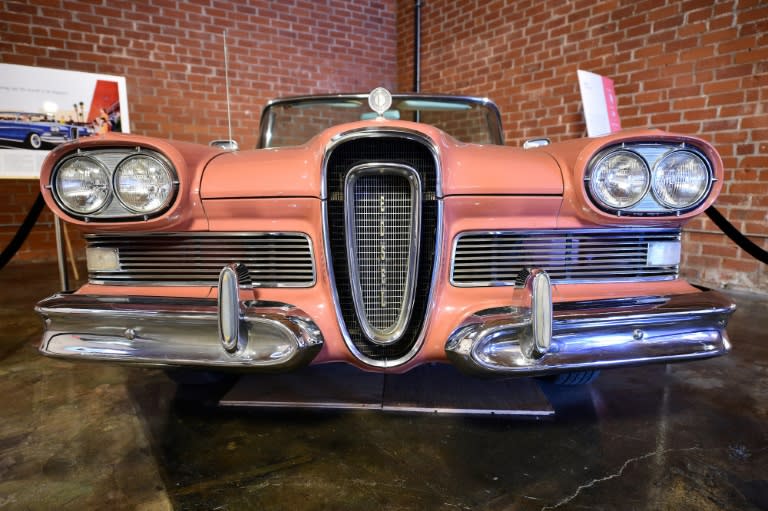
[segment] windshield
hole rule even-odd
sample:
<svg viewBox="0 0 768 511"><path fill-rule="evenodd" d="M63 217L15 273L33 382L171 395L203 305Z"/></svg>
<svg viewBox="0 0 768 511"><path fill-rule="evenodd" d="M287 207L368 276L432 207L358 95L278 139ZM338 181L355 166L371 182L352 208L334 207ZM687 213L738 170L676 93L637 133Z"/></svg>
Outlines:
<svg viewBox="0 0 768 511"><path fill-rule="evenodd" d="M262 113L260 147L279 147L303 144L322 131L338 124L371 119L377 116L368 106L367 95L339 95L335 96L320 96L280 100L270 103ZM432 125L446 132L462 142L482 144L503 144L503 139L498 108L491 102L485 99L445 96L393 95L392 107L384 113L386 119L419 122Z"/></svg>

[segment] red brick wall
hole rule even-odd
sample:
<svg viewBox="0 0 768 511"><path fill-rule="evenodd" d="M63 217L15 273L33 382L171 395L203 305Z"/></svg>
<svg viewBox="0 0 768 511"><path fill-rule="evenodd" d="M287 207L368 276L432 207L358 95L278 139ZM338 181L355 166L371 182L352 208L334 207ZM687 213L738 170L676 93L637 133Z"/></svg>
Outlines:
<svg viewBox="0 0 768 511"><path fill-rule="evenodd" d="M502 110L508 144L519 145L527 138L546 136L556 141L585 135L576 71L580 68L614 78L623 128L652 127L701 136L712 142L722 155L726 170L726 184L716 207L757 244L768 249L768 33L768 4L763 0L724 1L696 0L597 1L593 0L492 0L485 2L462 0L422 0L421 91L442 92L487 96L496 101ZM685 228L683 274L694 281L712 286L768 292L768 269L737 248L705 216L690 223ZM397 21L399 30L397 44L400 90L412 90L414 0L398 0Z"/></svg>
<svg viewBox="0 0 768 511"><path fill-rule="evenodd" d="M396 48L395 3L391 0L295 0L236 2L220 0L155 0L148 3L122 0L98 2L83 0L57 0L41 2L4 1L0 5L0 62L126 76L132 133L204 143L227 136L222 30L228 30L233 128L242 148L255 147L261 106L269 99L278 96L345 91L365 91L380 85L394 88L396 77ZM5 247L36 196L34 183L18 181L0 181L0 249ZM28 242L17 255L17 260L44 260L54 258L52 216L46 211Z"/></svg>

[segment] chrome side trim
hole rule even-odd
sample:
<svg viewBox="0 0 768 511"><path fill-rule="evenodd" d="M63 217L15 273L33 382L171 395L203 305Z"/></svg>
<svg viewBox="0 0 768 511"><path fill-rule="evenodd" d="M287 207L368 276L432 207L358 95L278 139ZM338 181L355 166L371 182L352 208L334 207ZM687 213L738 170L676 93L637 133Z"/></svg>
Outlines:
<svg viewBox="0 0 768 511"><path fill-rule="evenodd" d="M323 340L321 332L307 314L291 305L275 302L241 301L244 312L240 322L247 336L247 344L227 352L219 341L218 314L221 307L215 299L188 299L138 296L122 297L64 294L56 294L38 303L36 310L44 319L45 327L40 349L44 355L75 360L98 360L154 366L195 366L208 368L262 371L287 371L308 365L322 348Z"/></svg>
<svg viewBox="0 0 768 511"><path fill-rule="evenodd" d="M344 188L345 200L347 256L353 299L360 324L365 334L372 342L382 345L392 344L401 338L411 317L418 264L420 243L422 187L418 172L412 167L400 164L372 162L355 166L346 175ZM395 175L406 179L410 186L410 198L408 254L406 262L406 272L396 321L383 329L372 325L370 309L387 309L387 280L392 281L397 279L397 275L387 275L386 270L390 249L387 245L387 232L390 226L386 226L385 216L387 205L384 194L381 196L380 213L381 242L379 255L372 258L379 258L380 279L377 283L381 294L381 299L377 306L364 298L364 280L368 280L361 268L361 264L368 265L360 262L360 233L359 224L372 219L358 219L356 185L360 178L372 175Z"/></svg>
<svg viewBox="0 0 768 511"><path fill-rule="evenodd" d="M679 295L558 303L554 304L551 343L547 352L538 358L527 356L521 346L531 341L525 339L531 323L531 312L525 308L505 307L479 311L465 320L453 333L446 344L446 354L455 365L465 372L489 376L542 375L558 372L687 360L712 357L728 353L730 345L725 329L727 320L736 307L727 296L713 290Z"/></svg>

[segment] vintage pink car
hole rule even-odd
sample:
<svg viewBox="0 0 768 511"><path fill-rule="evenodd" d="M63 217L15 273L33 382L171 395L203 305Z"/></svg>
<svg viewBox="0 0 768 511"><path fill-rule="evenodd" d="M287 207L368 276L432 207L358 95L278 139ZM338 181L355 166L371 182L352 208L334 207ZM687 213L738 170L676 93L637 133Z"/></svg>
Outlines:
<svg viewBox="0 0 768 511"><path fill-rule="evenodd" d="M713 357L730 351L725 326L735 305L721 293L697 289L679 277L681 226L715 201L723 182L722 161L711 145L698 138L645 129L524 148L504 146L499 111L489 100L467 97L390 93L380 88L369 94L313 96L275 100L263 110L259 149L235 150L129 135L94 136L55 148L43 165L40 184L47 204L60 218L86 233L88 282L75 292L55 294L36 306L46 325L41 350L47 356L217 371L292 371L311 364L346 362L367 371L402 373L425 363L449 363L468 373L490 376L558 376L562 383L586 383L602 368Z"/></svg>

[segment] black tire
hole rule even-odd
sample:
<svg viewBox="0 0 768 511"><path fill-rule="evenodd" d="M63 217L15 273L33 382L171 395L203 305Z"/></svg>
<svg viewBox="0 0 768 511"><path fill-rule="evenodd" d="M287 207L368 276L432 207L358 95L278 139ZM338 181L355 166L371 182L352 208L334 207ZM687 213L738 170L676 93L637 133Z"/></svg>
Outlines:
<svg viewBox="0 0 768 511"><path fill-rule="evenodd" d="M576 386L589 384L596 380L600 374L600 370L588 370L584 371L578 371L562 373L548 377L549 381L555 385L570 386Z"/></svg>
<svg viewBox="0 0 768 511"><path fill-rule="evenodd" d="M30 133L26 139L26 144L32 149L40 149L43 143L41 138L39 134L35 133Z"/></svg>

